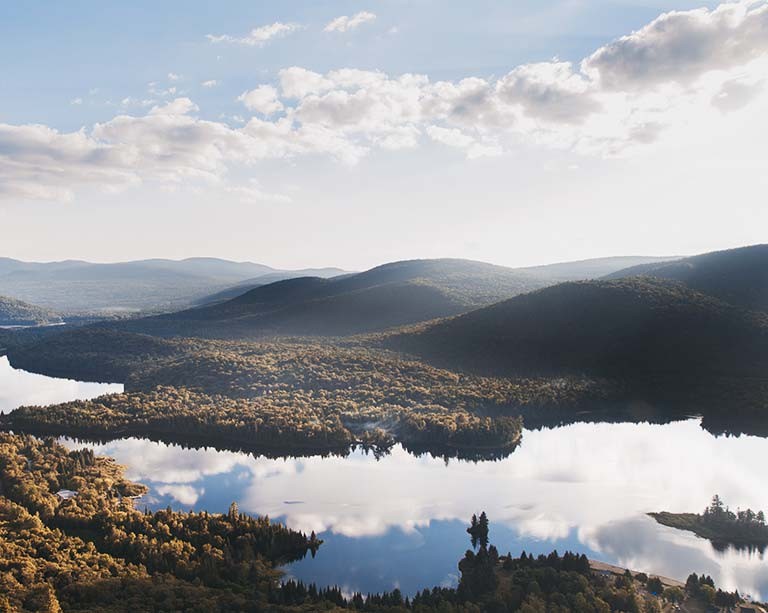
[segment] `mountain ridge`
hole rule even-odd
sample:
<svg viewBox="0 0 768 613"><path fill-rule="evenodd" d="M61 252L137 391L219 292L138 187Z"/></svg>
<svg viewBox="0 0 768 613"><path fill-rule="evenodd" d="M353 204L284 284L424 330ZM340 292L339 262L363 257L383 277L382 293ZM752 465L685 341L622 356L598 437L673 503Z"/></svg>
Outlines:
<svg viewBox="0 0 768 613"><path fill-rule="evenodd" d="M705 253L670 262L635 266L606 275L605 279L614 279L626 277L648 276L680 282L693 289L744 308L768 311L768 244L754 245Z"/></svg>

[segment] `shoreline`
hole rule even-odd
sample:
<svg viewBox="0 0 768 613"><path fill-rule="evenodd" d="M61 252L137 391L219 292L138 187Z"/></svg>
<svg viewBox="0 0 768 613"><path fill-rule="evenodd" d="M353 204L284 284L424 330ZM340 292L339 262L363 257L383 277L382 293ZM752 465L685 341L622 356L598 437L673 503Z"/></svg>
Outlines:
<svg viewBox="0 0 768 613"><path fill-rule="evenodd" d="M595 572L608 573L618 576L623 576L628 569L634 578L640 574L644 574L650 577L657 577L665 587L676 587L685 588L685 583L679 580L648 572L629 569L597 560L589 559L590 568Z"/></svg>

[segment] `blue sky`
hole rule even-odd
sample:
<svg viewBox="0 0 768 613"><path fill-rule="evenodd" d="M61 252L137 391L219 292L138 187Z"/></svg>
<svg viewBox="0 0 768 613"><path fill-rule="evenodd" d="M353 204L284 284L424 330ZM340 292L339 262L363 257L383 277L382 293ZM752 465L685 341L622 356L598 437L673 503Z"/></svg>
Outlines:
<svg viewBox="0 0 768 613"><path fill-rule="evenodd" d="M296 64L319 72L350 66L395 73L418 72L436 79L455 79L467 76L503 74L515 65L558 58L577 61L599 46L650 21L665 9L717 5L712 2L515 1L446 2L442 0L395 0L372 3L299 1L284 3L243 0L212 5L204 1L65 2L31 0L0 5L0 56L14 59L4 64L0 78L3 94L0 110L3 121L20 123L44 121L61 129L72 129L114 116L112 105L129 96L144 96L149 82L166 83L169 72L183 76L178 87L203 102L203 116L238 108L233 98L256 82L274 80L279 69ZM250 28L275 22L298 22L308 29L262 48L211 45L205 36L212 33L246 33ZM322 31L325 24L338 15L355 13L362 9L376 11L377 23L342 36L330 36ZM199 83L213 79L222 82L220 87L208 92ZM81 106L68 104L75 98L84 98ZM392 27L398 29L397 35L387 34Z"/></svg>
<svg viewBox="0 0 768 613"><path fill-rule="evenodd" d="M2 255L37 260L76 257L98 260L206 255L262 261L277 266L337 265L356 269L399 258L456 256L513 265L627 253L689 253L761 240L758 221L768 221L758 196L765 189L765 162L753 139L767 127L760 119L768 52L768 5L762 0L726 5L711 2L503 1L251 2L42 2L4 3L0 8L0 55L5 59L0 80L0 228L18 230L3 237ZM250 31L277 25L283 30L259 44L245 44ZM354 27L329 28L334 18L367 15ZM620 38L638 30L642 33L629 41Z"/></svg>

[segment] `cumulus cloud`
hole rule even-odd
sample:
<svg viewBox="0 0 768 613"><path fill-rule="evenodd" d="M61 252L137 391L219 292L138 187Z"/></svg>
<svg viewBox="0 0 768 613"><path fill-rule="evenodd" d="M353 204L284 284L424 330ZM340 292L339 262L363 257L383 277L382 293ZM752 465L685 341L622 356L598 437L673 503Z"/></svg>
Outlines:
<svg viewBox="0 0 768 613"><path fill-rule="evenodd" d="M527 116L553 122L577 123L589 115L599 110L599 106L590 90L590 84L582 75L574 73L571 63L554 61L521 66L513 70L497 83L497 92L501 99L508 104L520 105Z"/></svg>
<svg viewBox="0 0 768 613"><path fill-rule="evenodd" d="M325 26L324 31L327 32L346 32L355 29L359 26L376 20L377 16L373 13L366 11L362 11L350 16L340 16L333 19Z"/></svg>
<svg viewBox="0 0 768 613"><path fill-rule="evenodd" d="M202 82L201 83L202 87L207 88L212 88L217 86L219 81L215 80L207 80Z"/></svg>
<svg viewBox="0 0 768 613"><path fill-rule="evenodd" d="M247 109L266 115L270 115L284 109L283 104L279 101L277 89L270 85L262 85L252 90L247 91L240 95L237 100L243 103Z"/></svg>
<svg viewBox="0 0 768 613"><path fill-rule="evenodd" d="M301 25L294 23L285 23L275 22L275 23L252 29L246 36L239 37L228 35L215 35L209 34L205 36L211 43L234 43L243 45L260 47L264 46L273 39L285 36L301 29Z"/></svg>
<svg viewBox="0 0 768 613"><path fill-rule="evenodd" d="M768 49L768 4L762 0L747 0L740 2L722 4L712 11L705 9L670 12L662 15L644 27L601 48L583 62L583 72L591 75L604 89L625 91L651 87L671 82L687 85L712 70L727 70L744 64L766 53Z"/></svg>
<svg viewBox="0 0 768 613"><path fill-rule="evenodd" d="M285 98L302 98L310 94L314 94L323 92L333 88L334 84L331 80L327 79L320 74L301 67L294 66L280 71L279 75L282 93Z"/></svg>
<svg viewBox="0 0 768 613"><path fill-rule="evenodd" d="M43 125L0 125L0 197L70 199L79 187L90 185L110 190L148 181L178 183L183 180L222 181L231 166L267 159L326 154L352 165L375 149L408 149L430 141L462 151L469 159L500 154L524 142L601 156L628 155L649 145L702 137L739 112L750 113L762 127L766 119L753 111L765 97L768 68L768 0L750 0L721 7L664 14L638 31L599 48L581 62L550 61L516 66L497 78L469 77L454 81L434 81L421 74L391 75L380 71L346 68L320 73L296 66L279 71L277 86L258 84L237 98L254 116L235 129L223 121L205 121L196 116L198 108L189 98L173 96L173 88L158 91L150 84L152 109L144 116L119 115L111 120L77 132L62 133ZM282 23L251 31L251 39L263 43L292 29ZM252 200L265 200L265 194L251 185L231 193Z"/></svg>

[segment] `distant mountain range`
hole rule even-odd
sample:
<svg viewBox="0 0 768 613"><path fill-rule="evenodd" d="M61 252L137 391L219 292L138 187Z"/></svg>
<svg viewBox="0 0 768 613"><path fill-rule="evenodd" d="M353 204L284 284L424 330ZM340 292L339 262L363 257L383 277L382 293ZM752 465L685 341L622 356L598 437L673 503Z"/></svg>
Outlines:
<svg viewBox="0 0 768 613"><path fill-rule="evenodd" d="M632 257L591 260L525 269L513 269L475 261L455 259L411 260L386 264L361 273L342 275L328 279L316 277L295 278L257 287L227 301L157 317L120 323L120 328L134 331L178 335L199 335L230 338L283 335L342 336L374 331L462 313L553 284L564 278L589 278L642 262L658 262L659 258ZM222 297L237 290L237 286L218 295Z"/></svg>
<svg viewBox="0 0 768 613"><path fill-rule="evenodd" d="M332 276L346 272L334 268L284 271L253 262L235 262L213 258L193 258L182 260L155 259L103 264L74 260L46 263L24 262L7 258L0 258L0 293L35 304L65 312L172 310L186 307L217 292L227 290L243 282L256 283L260 277L265 277L263 283L269 283L278 279L305 275Z"/></svg>
<svg viewBox="0 0 768 613"><path fill-rule="evenodd" d="M719 376L764 377L768 370L768 312L744 308L760 306L768 286L768 248L757 246L702 255L672 263L617 271L607 280L565 283L514 298L462 315L392 336L386 341L391 345L444 365L497 374L570 372L609 375L625 374Z"/></svg>
<svg viewBox="0 0 768 613"><path fill-rule="evenodd" d="M518 270L542 279L548 279L553 283L594 279L601 278L608 275L620 273L629 268L644 266L655 266L679 259L679 256L652 257L648 256L617 256L559 263L522 268Z"/></svg>
<svg viewBox="0 0 768 613"><path fill-rule="evenodd" d="M0 326L31 326L61 323L61 318L53 311L18 300L4 296L0 296Z"/></svg>

